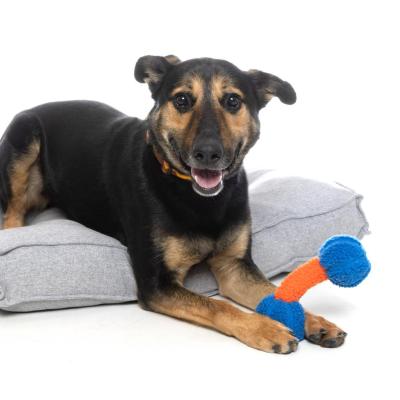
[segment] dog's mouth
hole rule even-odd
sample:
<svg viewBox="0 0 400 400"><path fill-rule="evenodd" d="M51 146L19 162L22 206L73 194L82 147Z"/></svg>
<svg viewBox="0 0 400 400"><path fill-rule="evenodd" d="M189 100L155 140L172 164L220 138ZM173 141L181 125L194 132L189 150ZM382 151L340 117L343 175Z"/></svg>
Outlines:
<svg viewBox="0 0 400 400"><path fill-rule="evenodd" d="M175 140L171 137L169 141L185 173L190 171L190 175L192 179L192 186L194 191L201 196L210 197L218 195L224 189L224 178L230 175L236 166L238 157L243 144L241 141L237 147L233 158L230 164L225 169L203 169L194 167L184 160Z"/></svg>
<svg viewBox="0 0 400 400"><path fill-rule="evenodd" d="M201 196L210 197L218 195L222 190L224 186L223 180L227 173L230 168L222 169L204 169L193 167L186 163L183 159L181 155L179 155L180 162L185 169L185 170L190 171L190 175L192 179L192 186L194 191Z"/></svg>
<svg viewBox="0 0 400 400"><path fill-rule="evenodd" d="M215 196L221 192L223 188L223 184L224 170L214 170L194 168L191 168L192 184L193 188L195 192L203 196L210 197Z"/></svg>

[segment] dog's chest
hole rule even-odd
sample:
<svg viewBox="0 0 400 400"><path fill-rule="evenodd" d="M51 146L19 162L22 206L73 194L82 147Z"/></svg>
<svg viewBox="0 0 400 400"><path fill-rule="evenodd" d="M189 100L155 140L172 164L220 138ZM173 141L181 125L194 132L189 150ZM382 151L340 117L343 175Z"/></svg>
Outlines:
<svg viewBox="0 0 400 400"><path fill-rule="evenodd" d="M249 224L241 224L223 232L217 239L212 239L208 237L199 235L182 235L178 236L168 235L161 235L156 239L156 243L165 264L168 269L175 272L180 280L182 281L189 269L194 265L211 258L216 258L229 260L230 259L243 257L246 252L249 241Z"/></svg>

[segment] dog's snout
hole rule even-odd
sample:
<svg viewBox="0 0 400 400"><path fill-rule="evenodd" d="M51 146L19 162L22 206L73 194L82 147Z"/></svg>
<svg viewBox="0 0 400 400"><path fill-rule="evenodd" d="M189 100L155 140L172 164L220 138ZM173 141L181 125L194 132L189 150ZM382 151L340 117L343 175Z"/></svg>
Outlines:
<svg viewBox="0 0 400 400"><path fill-rule="evenodd" d="M221 159L223 155L223 149L221 143L216 140L203 140L203 141L196 143L193 148L192 155L198 164L204 167L212 167L216 165Z"/></svg>

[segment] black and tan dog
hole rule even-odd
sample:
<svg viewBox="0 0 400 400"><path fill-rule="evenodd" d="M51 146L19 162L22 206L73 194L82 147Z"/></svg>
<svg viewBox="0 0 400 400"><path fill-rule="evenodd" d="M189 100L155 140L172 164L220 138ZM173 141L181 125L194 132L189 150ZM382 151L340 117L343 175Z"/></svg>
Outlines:
<svg viewBox="0 0 400 400"><path fill-rule="evenodd" d="M23 227L26 211L53 206L61 208L69 217L94 229L117 238L128 246L138 287L139 302L144 308L210 327L237 338L249 346L269 352L288 353L297 349L297 341L284 326L264 316L242 311L227 302L198 295L184 288L182 284L189 269L200 262L206 262L216 277L221 294L251 309L274 288L253 262L251 255L250 219L246 175L242 167L243 158L259 137L258 112L275 96L288 105L294 103L297 98L291 85L270 74L255 70L244 72L226 61L205 58L180 62L177 57L144 56L138 60L135 70L136 79L149 85L155 103L146 121L127 116L103 104L87 101L75 101L44 104L17 115L3 136L0 147L0 201L5 212L4 228ZM306 336L311 341L326 347L336 347L344 343L345 333L333 324L308 312L306 320Z"/></svg>

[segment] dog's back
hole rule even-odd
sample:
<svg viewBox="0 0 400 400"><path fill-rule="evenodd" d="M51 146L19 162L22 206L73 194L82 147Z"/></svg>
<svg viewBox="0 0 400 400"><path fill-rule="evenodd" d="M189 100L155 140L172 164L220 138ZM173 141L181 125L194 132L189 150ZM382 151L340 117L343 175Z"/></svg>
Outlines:
<svg viewBox="0 0 400 400"><path fill-rule="evenodd" d="M124 128L133 126L129 133L134 133L137 126L141 121L130 117L102 103L90 101L67 101L44 104L18 114L9 125L0 143L0 199L3 210L11 209L11 216L6 214L5 225L7 221L15 226L23 225L23 220L17 215L26 212L33 208L43 208L49 205L59 206L70 217L102 232L112 234L117 228L106 191L105 172L104 163L108 156L107 152L113 140L124 139ZM17 198L13 200L12 192L17 192Z"/></svg>

